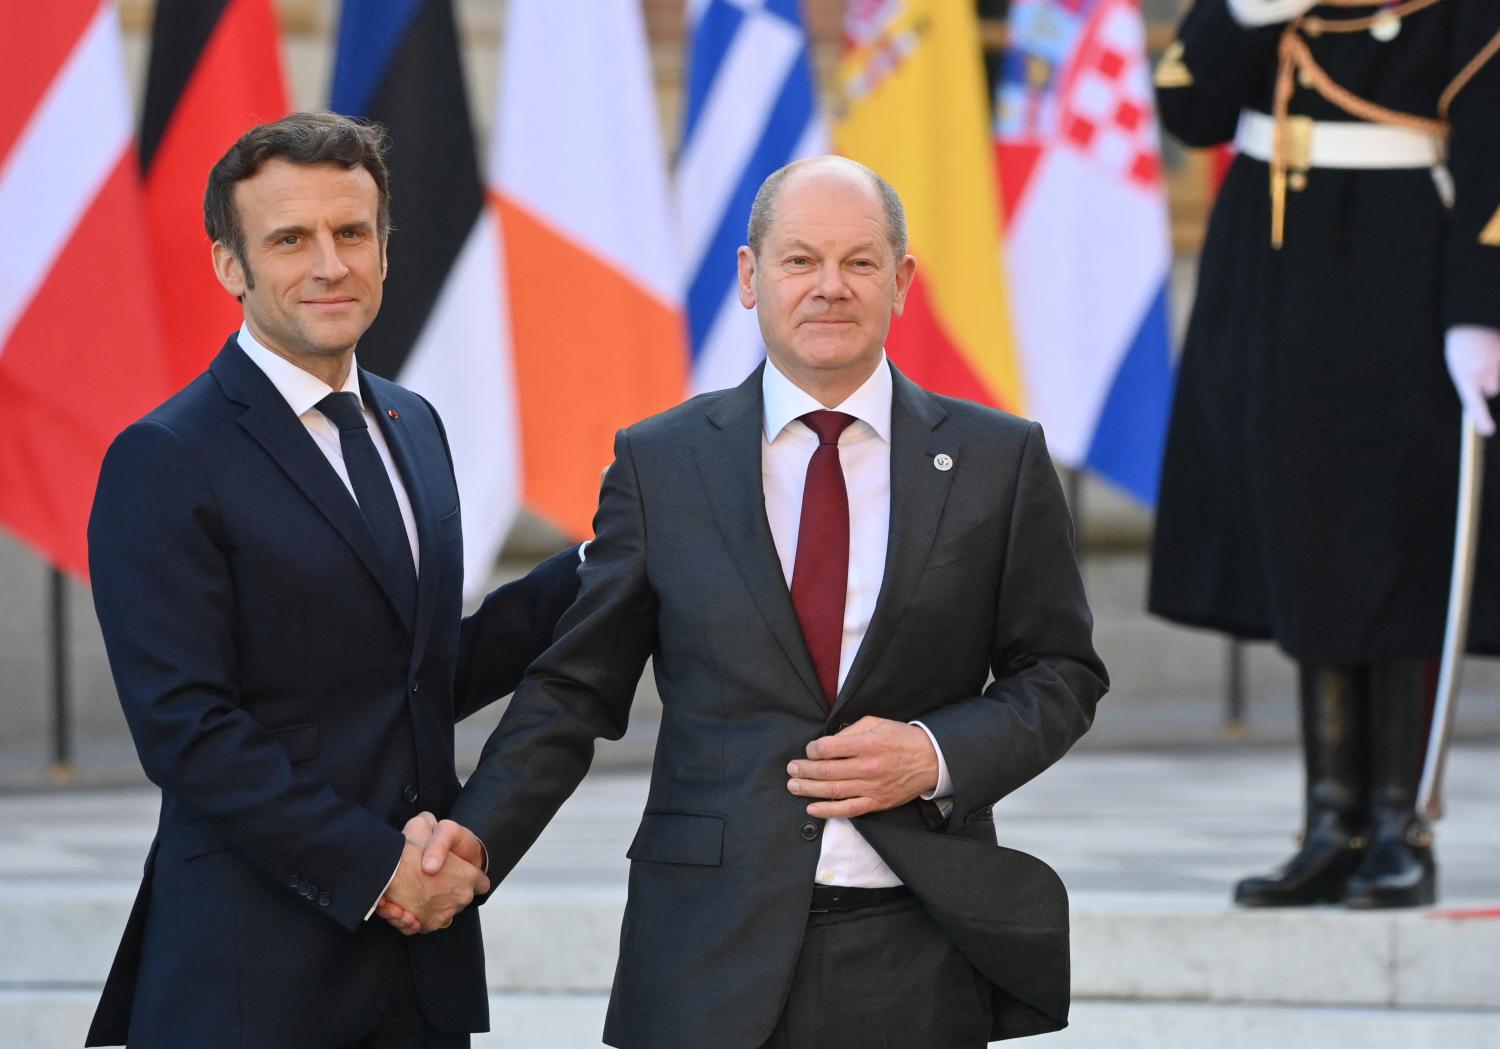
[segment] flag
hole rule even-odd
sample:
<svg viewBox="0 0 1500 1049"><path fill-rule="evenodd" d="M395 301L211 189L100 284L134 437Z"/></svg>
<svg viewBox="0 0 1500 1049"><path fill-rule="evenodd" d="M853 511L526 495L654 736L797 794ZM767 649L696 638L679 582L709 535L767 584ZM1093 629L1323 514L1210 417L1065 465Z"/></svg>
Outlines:
<svg viewBox="0 0 1500 1049"><path fill-rule="evenodd" d="M698 392L738 385L763 357L764 349L754 313L743 308L738 299L736 250L745 240L750 207L759 184L771 173L792 160L828 151L826 129L817 111L807 35L797 0L688 0L685 117L674 181L677 227L687 266L686 311L691 341L693 391Z"/></svg>
<svg viewBox="0 0 1500 1049"><path fill-rule="evenodd" d="M229 333L241 325L242 308L216 281L204 226L202 202L211 166L252 126L282 117L289 111L278 49L277 27L270 0L157 0L140 137L140 154L156 283L166 297L161 316L167 342L171 387L183 386L206 367Z"/></svg>
<svg viewBox="0 0 1500 1049"><path fill-rule="evenodd" d="M834 140L837 151L865 164L892 183L907 209L911 251L919 263L903 317L894 324L886 345L892 357L914 380L929 388L1020 412L1027 409L1023 376L1013 338L1000 244L1000 223L983 58L974 4L957 0L849 0L845 16L845 49L838 72L839 109L834 120Z"/></svg>
<svg viewBox="0 0 1500 1049"><path fill-rule="evenodd" d="M0 4L0 315L0 522L57 566L80 576L87 574L86 523L102 458L113 436L164 398L168 392L154 295L118 21L113 3L96 0L56 0L46 5Z"/></svg>
<svg viewBox="0 0 1500 1049"><path fill-rule="evenodd" d="M446 427L463 508L465 593L482 592L520 504L519 434L496 222L486 200L468 108L453 10L448 0L345 0L340 19L330 108L342 114L376 120L388 132L393 231L388 246L389 267L380 313L357 347L359 364L413 389L434 404Z"/></svg>
<svg viewBox="0 0 1500 1049"><path fill-rule="evenodd" d="M602 468L610 462L615 430L677 403L685 393L687 353L678 248L672 235L666 172L645 32L638 0L511 0L507 10L489 173L489 188L500 214L506 287L520 411L525 504L575 536L588 536Z"/></svg>
<svg viewBox="0 0 1500 1049"><path fill-rule="evenodd" d="M1171 263L1170 233L1143 20L1137 0L1016 0L1011 9L1011 44L997 89L996 134L1007 225L1006 245L1030 413L1046 426L1051 452L1063 464L1094 470L1148 504L1155 501L1173 381L1166 295Z"/></svg>

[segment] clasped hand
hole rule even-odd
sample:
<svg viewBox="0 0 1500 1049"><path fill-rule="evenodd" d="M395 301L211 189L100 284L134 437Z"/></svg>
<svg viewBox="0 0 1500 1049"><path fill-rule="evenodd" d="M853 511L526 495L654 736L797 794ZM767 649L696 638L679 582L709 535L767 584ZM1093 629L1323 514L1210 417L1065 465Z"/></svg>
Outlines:
<svg viewBox="0 0 1500 1049"><path fill-rule="evenodd" d="M820 800L806 806L808 815L820 818L850 818L902 805L937 788L939 769L936 751L926 732L918 726L868 715L834 735L814 739L806 748L807 758L794 760L787 765L789 791L794 795Z"/></svg>
<svg viewBox="0 0 1500 1049"><path fill-rule="evenodd" d="M407 822L402 831L407 840L395 876L377 905L376 914L405 935L434 932L448 927L457 913L472 902L473 898L489 891L490 881L484 872L485 858L483 845L474 834L451 820L438 821L430 812L422 812Z"/></svg>

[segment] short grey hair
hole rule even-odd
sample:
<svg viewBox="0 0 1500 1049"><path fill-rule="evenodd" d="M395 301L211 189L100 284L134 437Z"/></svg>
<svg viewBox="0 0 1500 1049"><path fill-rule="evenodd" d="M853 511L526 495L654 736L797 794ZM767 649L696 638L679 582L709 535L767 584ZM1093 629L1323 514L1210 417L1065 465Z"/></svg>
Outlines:
<svg viewBox="0 0 1500 1049"><path fill-rule="evenodd" d="M849 158L833 156L800 158L780 168L767 177L758 189L751 207L747 229L747 242L753 254L758 257L773 218L774 207L783 184L790 175L806 167L823 166L832 162L854 169L863 174L877 191L885 214L888 240L898 263L907 253L908 235L905 209L899 196L891 184L869 167Z"/></svg>

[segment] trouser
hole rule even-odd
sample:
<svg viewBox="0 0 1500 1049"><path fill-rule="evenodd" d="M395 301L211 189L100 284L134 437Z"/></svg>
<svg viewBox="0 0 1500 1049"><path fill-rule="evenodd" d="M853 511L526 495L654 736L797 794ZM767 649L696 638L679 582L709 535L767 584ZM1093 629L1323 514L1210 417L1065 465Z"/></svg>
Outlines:
<svg viewBox="0 0 1500 1049"><path fill-rule="evenodd" d="M811 914L784 1010L764 1049L978 1049L987 1043L991 1020L991 988L912 897L853 911Z"/></svg>
<svg viewBox="0 0 1500 1049"><path fill-rule="evenodd" d="M400 944L399 957L383 1012L375 1028L368 1035L343 1049L470 1049L470 1035L438 1032L429 1023L421 1008L417 995L407 946L404 942Z"/></svg>

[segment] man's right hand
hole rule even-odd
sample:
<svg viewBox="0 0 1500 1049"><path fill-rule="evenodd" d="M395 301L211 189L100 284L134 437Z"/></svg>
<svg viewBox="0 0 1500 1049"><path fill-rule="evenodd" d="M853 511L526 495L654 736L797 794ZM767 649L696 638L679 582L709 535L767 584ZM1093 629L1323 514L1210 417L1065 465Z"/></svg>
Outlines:
<svg viewBox="0 0 1500 1049"><path fill-rule="evenodd" d="M422 848L408 839L395 875L382 903L381 916L393 920L384 911L397 907L416 919L423 933L438 931L451 925L454 915L472 902L474 896L489 892L490 881L479 867L467 861L456 851L447 852L440 862L427 864L434 872L428 873L424 868ZM402 928L397 920L391 922Z"/></svg>
<svg viewBox="0 0 1500 1049"><path fill-rule="evenodd" d="M1451 378L1463 406L1472 419L1479 434L1488 438L1495 432L1495 425L1488 407L1488 399L1500 394L1500 329L1474 325L1459 325L1448 329L1445 341L1445 358Z"/></svg>

